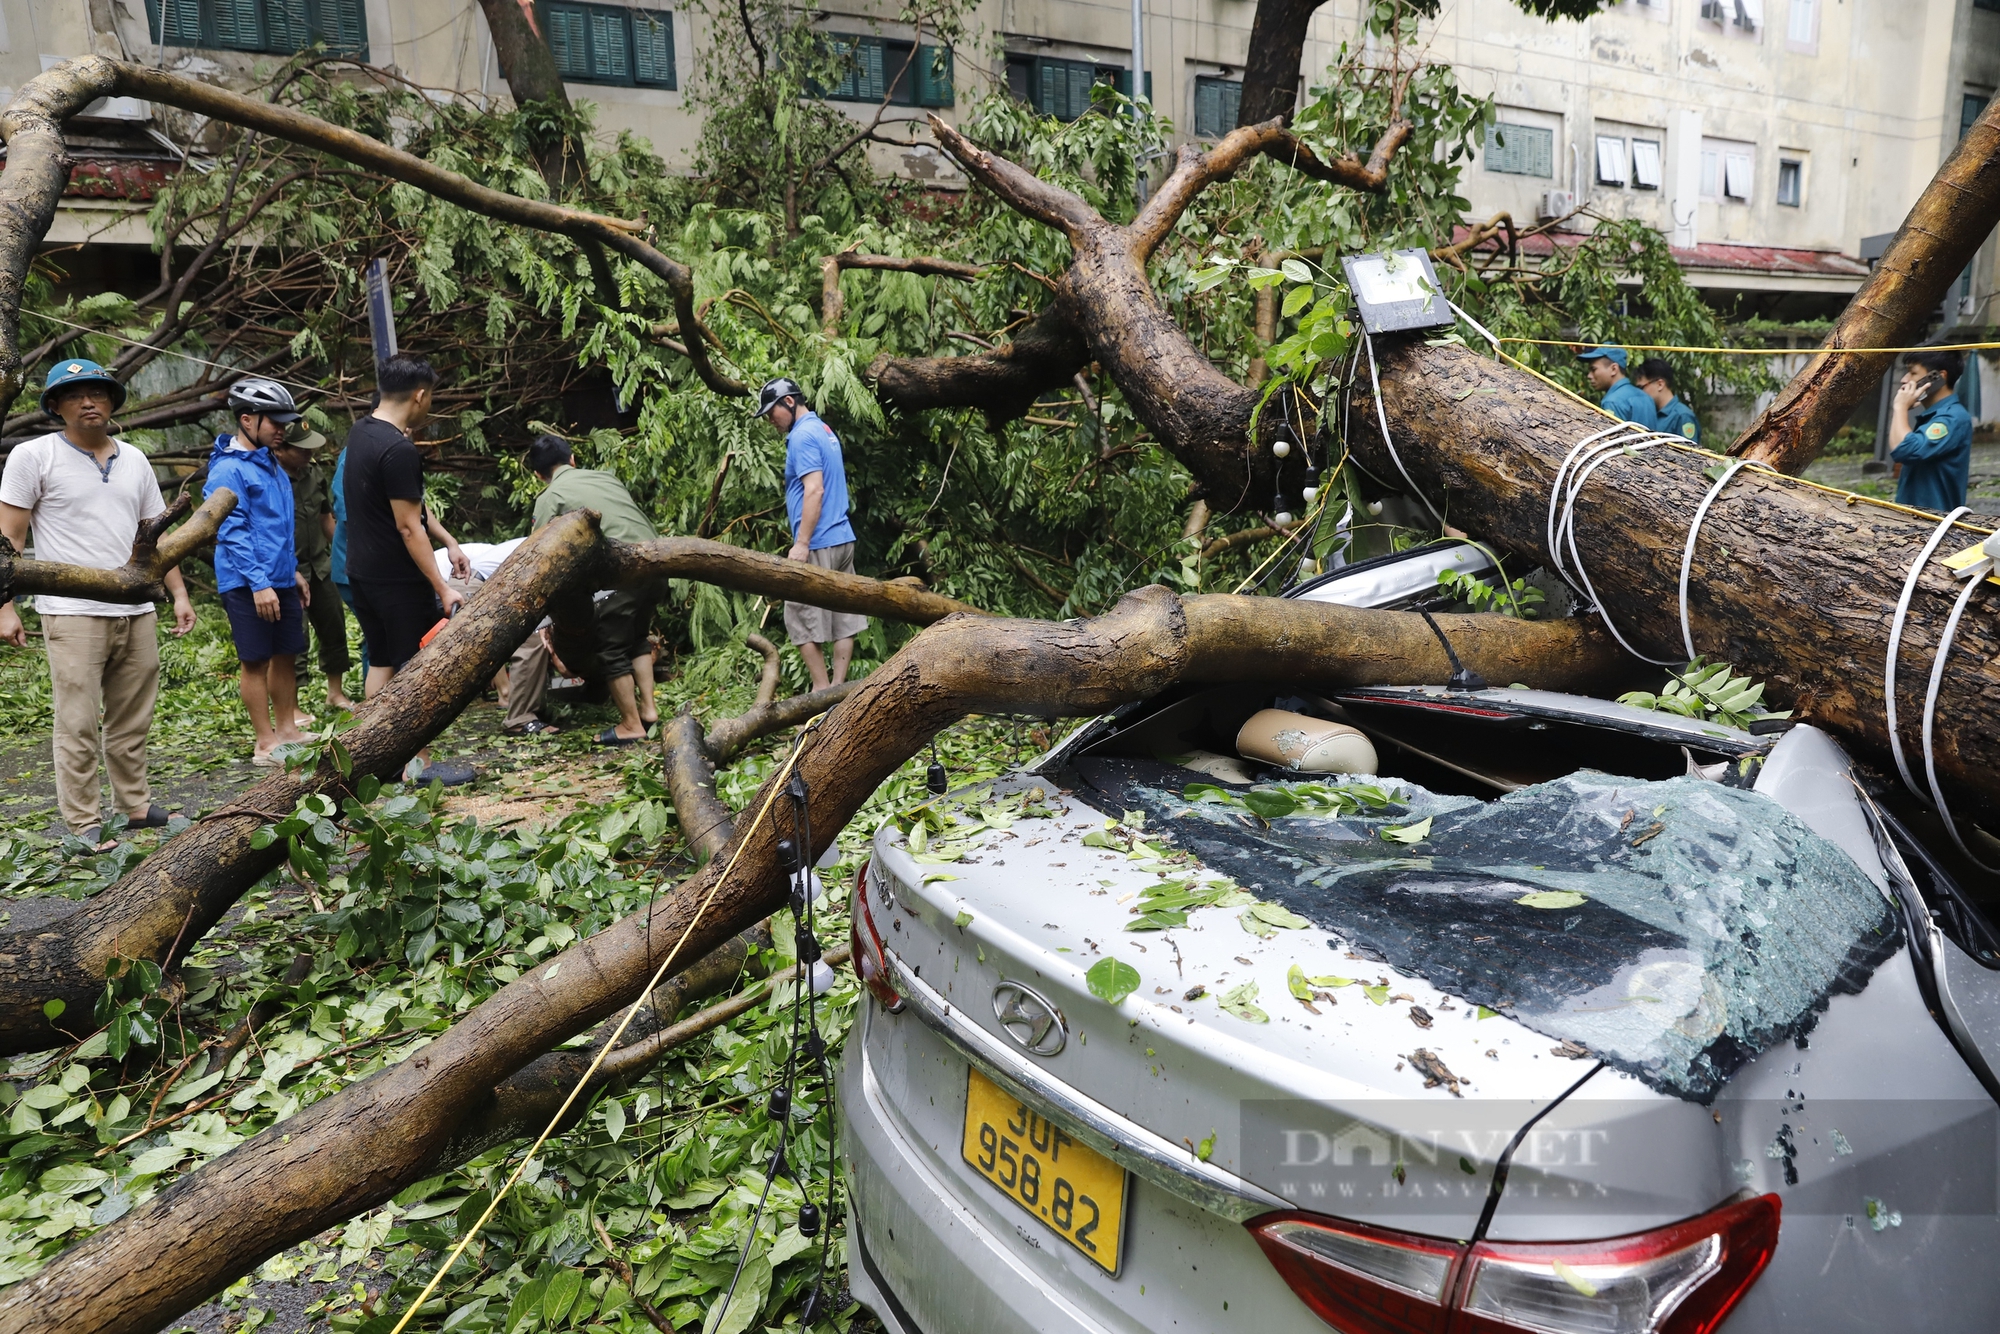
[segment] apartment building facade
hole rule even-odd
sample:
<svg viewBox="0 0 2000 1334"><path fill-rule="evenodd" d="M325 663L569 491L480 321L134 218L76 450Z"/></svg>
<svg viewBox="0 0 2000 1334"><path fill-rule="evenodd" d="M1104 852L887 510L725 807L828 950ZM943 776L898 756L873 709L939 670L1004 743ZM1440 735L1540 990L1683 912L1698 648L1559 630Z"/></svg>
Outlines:
<svg viewBox="0 0 2000 1334"><path fill-rule="evenodd" d="M1470 92L1495 99L1499 123L1464 177L1475 214L1508 213L1522 226L1580 204L1604 216L1640 218L1669 236L1694 281L1740 312L1793 320L1832 314L1867 276L1864 240L1890 232L2000 82L2000 0L1619 0L1588 21L1547 23L1522 14L1510 0L1448 0L1421 31L1426 56L1451 65ZM888 95L890 121L957 116L997 88L1059 116L1081 115L1097 80L1132 90L1136 43L1141 87L1187 137L1215 137L1233 126L1254 0L979 0L966 35L949 49L865 0L833 0L819 22L857 51L856 74L829 94L865 117ZM223 80L241 78L318 39L350 50L421 85L499 100L506 92L476 0L0 0L0 93L60 59L94 50ZM687 162L699 131L687 94L707 43L743 41L730 5L706 9L668 0L536 0L573 98L594 102L601 127L643 135L670 164ZM51 241L146 242L140 209L148 182L176 165L142 102L102 103L72 128L81 167ZM1302 87L1346 45L1361 43L1360 0L1332 0L1315 15L1303 63ZM1990 243L1957 285L1945 315L1969 324L1995 323L1996 248ZM876 148L881 165L951 186L963 178L915 132L909 149Z"/></svg>

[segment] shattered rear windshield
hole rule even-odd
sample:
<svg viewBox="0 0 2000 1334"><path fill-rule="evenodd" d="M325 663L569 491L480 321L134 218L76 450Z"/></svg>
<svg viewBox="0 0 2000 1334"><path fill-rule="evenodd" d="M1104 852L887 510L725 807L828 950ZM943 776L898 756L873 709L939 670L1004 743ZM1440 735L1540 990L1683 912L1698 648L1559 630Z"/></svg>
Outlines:
<svg viewBox="0 0 2000 1334"><path fill-rule="evenodd" d="M1365 780L1391 800L1387 806L1330 799L1327 781L1224 788L1182 768L1140 760L1082 757L1074 766L1086 785L1078 794L1113 817L1138 808L1212 868L1336 935L1335 950L1354 950L1591 1053L1668 1094L1706 1102L1740 1066L1785 1039L1807 1034L1833 993L1856 993L1901 943L1900 927L1883 897L1848 857L1767 797L1691 777L1645 782L1585 771L1486 801L1434 793L1400 779Z"/></svg>

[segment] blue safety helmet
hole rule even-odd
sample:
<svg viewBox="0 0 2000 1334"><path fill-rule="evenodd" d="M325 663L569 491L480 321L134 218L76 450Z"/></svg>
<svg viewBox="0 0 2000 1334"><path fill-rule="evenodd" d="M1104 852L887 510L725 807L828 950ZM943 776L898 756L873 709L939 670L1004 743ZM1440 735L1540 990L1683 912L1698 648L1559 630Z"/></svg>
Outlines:
<svg viewBox="0 0 2000 1334"><path fill-rule="evenodd" d="M113 400L112 409L115 413L127 398L126 388L106 369L94 361L82 359L57 362L49 371L41 398L42 410L52 416L56 415L52 406L54 397L63 389L84 383L99 383L108 387Z"/></svg>
<svg viewBox="0 0 2000 1334"><path fill-rule="evenodd" d="M1628 354L1624 348L1612 346L1598 346L1578 354L1578 359L1586 363L1602 358L1607 358L1622 369L1628 365Z"/></svg>

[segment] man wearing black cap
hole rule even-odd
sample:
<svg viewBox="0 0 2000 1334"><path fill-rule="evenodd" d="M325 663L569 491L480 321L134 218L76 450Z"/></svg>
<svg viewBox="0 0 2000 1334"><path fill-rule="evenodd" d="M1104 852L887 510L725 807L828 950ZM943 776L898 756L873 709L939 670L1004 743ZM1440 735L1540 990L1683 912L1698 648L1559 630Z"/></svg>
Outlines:
<svg viewBox="0 0 2000 1334"><path fill-rule="evenodd" d="M95 850L103 850L98 771L100 751L112 785L115 806L136 828L166 825L169 813L151 801L145 750L158 683L157 619L152 606L43 595L36 598L49 658L53 699L55 781L60 812L69 829ZM0 481L0 532L18 548L26 549L31 526L36 558L100 569L115 569L129 561L138 524L166 510L157 481L144 454L115 439L111 419L126 397L124 387L98 363L79 359L58 362L47 377L41 405L63 428L14 446ZM192 630L195 616L179 571L170 569L162 580L172 599L177 635ZM25 647L25 630L13 604L0 605L0 641Z"/></svg>

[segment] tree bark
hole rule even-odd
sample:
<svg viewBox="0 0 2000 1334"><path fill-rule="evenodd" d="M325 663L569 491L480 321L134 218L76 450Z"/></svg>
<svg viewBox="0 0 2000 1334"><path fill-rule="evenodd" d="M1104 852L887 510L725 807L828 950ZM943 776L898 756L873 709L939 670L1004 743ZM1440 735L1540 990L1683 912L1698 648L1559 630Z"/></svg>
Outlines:
<svg viewBox="0 0 2000 1334"><path fill-rule="evenodd" d="M58 1256L43 1271L0 1294L0 1334L137 1334L186 1311L270 1255L383 1201L422 1176L457 1134L466 1109L554 1045L630 1003L660 966L703 956L786 901L775 845L783 821L748 822L728 849L651 907L582 942L495 993L424 1050L304 1110L175 1183L158 1197ZM1315 603L1215 596L1181 599L1154 587L1130 595L1104 617L1058 624L954 615L927 630L859 687L805 740L795 771L809 787L816 857L882 780L947 724L973 710L1088 715L1182 682L1288 679L1323 688L1356 683L1439 682L1450 670L1436 639L1420 617ZM1495 616L1440 617L1463 659L1491 678L1561 688L1585 685L1619 666L1615 648L1580 622L1522 623ZM749 809L778 796L777 773ZM572 530L554 524L531 542Z"/></svg>
<svg viewBox="0 0 2000 1334"><path fill-rule="evenodd" d="M932 257L895 257L843 251L824 257L821 262L822 278L822 328L827 337L837 336L845 301L840 287L840 274L849 269L908 272L926 276L941 276L970 281L979 278L985 271L983 266Z"/></svg>
<svg viewBox="0 0 2000 1334"><path fill-rule="evenodd" d="M220 487L189 515L191 497L182 496L162 514L139 524L127 564L107 570L22 558L5 538L0 536L0 596L47 594L126 604L165 600L164 575L201 547L213 542L222 519L233 510L237 497L227 488ZM168 528L186 514L188 521L169 533Z"/></svg>
<svg viewBox="0 0 2000 1334"><path fill-rule="evenodd" d="M1888 755L1884 684L1887 639L1906 573L1937 521L1855 501L1752 468L1738 475L1709 509L1698 537L1688 596L1694 647L1768 683L1770 700L1837 734L1878 763ZM1550 489L1572 445L1607 426L1604 416L1550 393L1533 378L1457 347L1405 340L1378 346L1383 401L1395 449L1418 487L1458 525L1527 563L1546 565ZM1678 582L1690 519L1711 485L1715 456L1698 449L1663 446L1612 459L1592 473L1575 507L1576 544L1601 604L1627 639L1643 653L1678 662L1687 656L1679 624ZM1937 706L1936 743L1939 777L1974 810L2000 816L2000 719L1990 702L2000 696L2000 627L1990 615L1968 615L1959 626ZM1925 690L1942 628L1963 585L1933 559L1920 579L1905 623L1896 697L1904 747L1916 770ZM1382 446L1364 379L1353 415L1358 455L1379 476L1395 477L1396 466ZM1941 558L1981 540L1985 530L1962 526L1937 548Z"/></svg>
<svg viewBox="0 0 2000 1334"><path fill-rule="evenodd" d="M1253 19L1242 83L1238 126L1253 125L1276 117L1289 120L1297 101L1304 45L1310 19L1324 0L1259 0Z"/></svg>
<svg viewBox="0 0 2000 1334"><path fill-rule="evenodd" d="M1959 142L1907 216L1867 283L1846 306L1818 356L1792 380L1728 452L1794 475L1804 471L1894 362L1894 353L1841 353L1834 349L1905 346L1917 342L1948 291L2000 220L2000 98L1995 98Z"/></svg>

